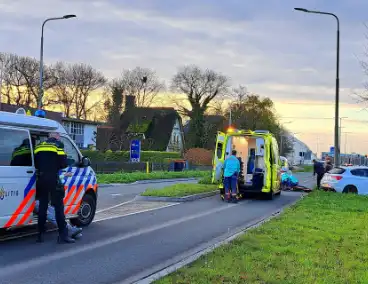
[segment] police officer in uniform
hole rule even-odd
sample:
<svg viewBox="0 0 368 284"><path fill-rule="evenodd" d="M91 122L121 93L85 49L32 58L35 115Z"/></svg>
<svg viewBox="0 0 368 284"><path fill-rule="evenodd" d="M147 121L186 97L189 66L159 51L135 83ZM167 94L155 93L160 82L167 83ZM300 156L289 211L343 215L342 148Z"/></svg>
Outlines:
<svg viewBox="0 0 368 284"><path fill-rule="evenodd" d="M50 195L51 197L51 202L55 209L55 215L58 226L59 235L58 240L59 243L75 243L74 239L69 237L64 212L64 206L63 201L65 194L63 186L60 181L59 176L60 170L67 167L67 158L64 150L64 146L60 139L60 133L50 133L49 138L35 147L34 153L35 161L35 166L37 171L36 192L39 203L38 226L38 236L37 241L41 242L45 241L43 235L45 231L45 225L47 217L47 212Z"/></svg>

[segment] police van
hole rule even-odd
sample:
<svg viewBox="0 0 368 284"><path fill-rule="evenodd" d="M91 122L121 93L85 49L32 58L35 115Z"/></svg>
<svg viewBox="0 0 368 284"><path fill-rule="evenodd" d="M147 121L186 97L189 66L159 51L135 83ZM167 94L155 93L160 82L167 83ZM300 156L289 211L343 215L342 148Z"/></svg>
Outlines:
<svg viewBox="0 0 368 284"><path fill-rule="evenodd" d="M273 199L274 195L281 194L280 182L281 178L280 173L280 160L278 144L274 136L268 130L238 130L230 127L226 133L218 132L215 151L213 161L212 183L218 184L221 194L222 199L224 199L223 170L225 159L231 154L232 150L236 150L238 159L240 160L241 167L237 185L238 199L249 193L259 193L268 199Z"/></svg>
<svg viewBox="0 0 368 284"><path fill-rule="evenodd" d="M0 229L8 229L35 224L37 223L37 216L34 212L36 191L36 176L33 151L36 145L46 140L50 132L59 132L61 136L61 140L64 144L68 163L68 168L62 170L74 174L64 178L65 199L64 197L65 214L72 224L78 226L87 226L93 221L96 210L98 186L95 172L93 170L90 165L90 161L88 157L83 157L76 145L70 138L62 125L55 121L28 115L24 113L9 113L0 111Z"/></svg>

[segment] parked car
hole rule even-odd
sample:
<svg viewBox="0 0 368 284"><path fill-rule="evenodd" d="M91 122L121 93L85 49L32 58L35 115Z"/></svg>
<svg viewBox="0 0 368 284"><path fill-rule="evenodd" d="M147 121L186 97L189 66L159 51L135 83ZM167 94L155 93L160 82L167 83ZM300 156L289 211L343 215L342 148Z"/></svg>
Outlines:
<svg viewBox="0 0 368 284"><path fill-rule="evenodd" d="M321 181L321 188L326 190L330 190L342 193L352 193L365 195L368 194L368 167L364 166L351 166L347 167L336 167L331 170L325 174Z"/></svg>

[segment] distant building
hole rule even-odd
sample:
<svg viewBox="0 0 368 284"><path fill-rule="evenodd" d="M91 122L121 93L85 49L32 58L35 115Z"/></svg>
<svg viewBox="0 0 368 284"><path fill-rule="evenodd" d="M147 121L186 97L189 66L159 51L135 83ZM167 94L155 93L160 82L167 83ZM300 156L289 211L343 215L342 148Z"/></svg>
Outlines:
<svg viewBox="0 0 368 284"><path fill-rule="evenodd" d="M63 113L59 112L50 111L46 110L46 118L54 120L62 124L69 135L72 138L79 148L83 149L96 146L96 142L97 126L104 124L100 122L95 122L91 121L64 117ZM36 110L37 109L32 108L2 103L1 106L1 111L10 112L15 113L18 108L22 107L26 110L30 110L33 116Z"/></svg>
<svg viewBox="0 0 368 284"><path fill-rule="evenodd" d="M288 138L292 143L293 147L293 150L289 153L286 156L290 164L295 165L308 164L312 164L313 159L317 159L316 155L312 152L310 148L303 142L297 138L290 135Z"/></svg>
<svg viewBox="0 0 368 284"><path fill-rule="evenodd" d="M97 149L102 150L118 150L129 149L131 139L142 139L142 149L155 151L182 152L184 149L184 136L182 122L181 118L177 111L173 108L155 107L135 107L135 96L126 96L125 101L125 109L120 118L119 125L105 125L98 127L97 134Z"/></svg>

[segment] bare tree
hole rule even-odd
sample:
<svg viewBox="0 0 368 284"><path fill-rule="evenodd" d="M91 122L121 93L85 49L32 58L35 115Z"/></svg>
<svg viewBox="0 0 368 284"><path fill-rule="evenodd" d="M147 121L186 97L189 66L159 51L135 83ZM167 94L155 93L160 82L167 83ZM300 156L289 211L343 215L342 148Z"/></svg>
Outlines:
<svg viewBox="0 0 368 284"><path fill-rule="evenodd" d="M56 82L56 83L53 89L53 101L59 103L63 108L64 113L68 117L74 116L79 119L86 119L93 109L101 103L101 99L97 99L92 103L92 93L98 89L102 88L105 84L106 80L102 73L94 69L92 66L84 64L77 64L69 65L59 62L52 68Z"/></svg>
<svg viewBox="0 0 368 284"><path fill-rule="evenodd" d="M0 65L2 69L1 72L1 87L0 91L3 98L5 95L5 102L8 104L12 104L14 100L13 95L13 88L17 88L12 83L11 77L12 78L13 77L13 73L14 69L12 65L12 64L14 60L17 56L13 54L7 53L0 53Z"/></svg>
<svg viewBox="0 0 368 284"><path fill-rule="evenodd" d="M172 90L186 95L190 105L190 109L182 105L178 106L181 113L190 118L190 129L188 134L189 144L193 147L203 147L203 142L201 138L203 135L204 115L210 104L215 98L218 98L228 93L229 81L227 77L212 70L203 70L196 66L192 65L179 68L177 73L172 80Z"/></svg>
<svg viewBox="0 0 368 284"><path fill-rule="evenodd" d="M120 89L124 91L123 95L134 95L135 97L136 106L141 107L146 107L150 106L154 103L157 98L158 94L166 88L164 82L160 81L155 71L146 68L137 67L131 70L123 70L121 77L114 80L115 84L120 86Z"/></svg>
<svg viewBox="0 0 368 284"><path fill-rule="evenodd" d="M36 106L39 96L39 78L40 80L39 71L40 64L37 59L28 57L18 57L13 66L17 75L17 81L20 77L24 83L23 89L24 89L23 95L24 99L24 105L29 106ZM43 86L45 94L43 97L42 104L43 106L47 106L52 103L48 100L47 91L54 87L56 83L51 67L45 66L43 76Z"/></svg>

